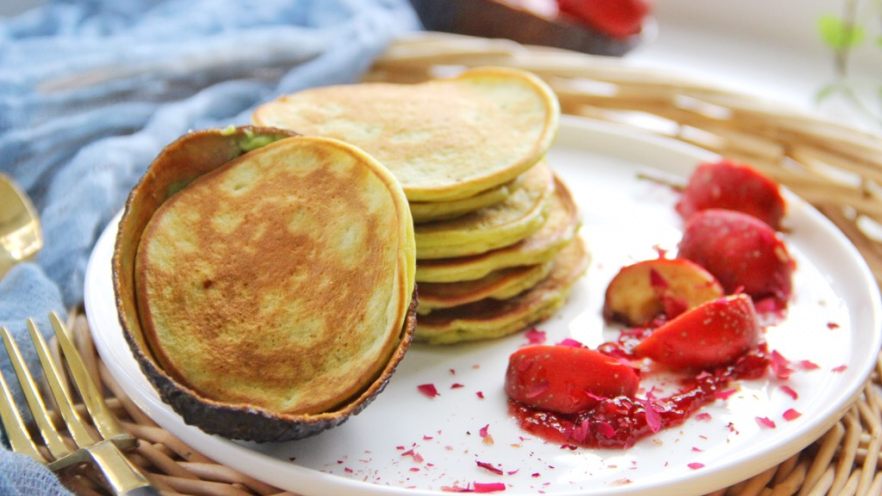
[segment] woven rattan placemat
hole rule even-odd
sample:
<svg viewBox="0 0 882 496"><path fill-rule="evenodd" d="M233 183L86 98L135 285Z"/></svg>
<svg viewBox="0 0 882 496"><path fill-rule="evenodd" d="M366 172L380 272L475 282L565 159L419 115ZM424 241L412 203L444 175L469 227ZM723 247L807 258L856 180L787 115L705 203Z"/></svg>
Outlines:
<svg viewBox="0 0 882 496"><path fill-rule="evenodd" d="M747 95L660 72L631 66L622 61L543 47L526 47L507 41L428 33L395 42L375 64L366 79L414 83L459 68L486 65L510 66L529 70L544 78L557 91L564 113L626 125L696 145L728 157L743 160L763 170L822 211L851 239L866 259L878 281L882 281L882 244L871 236L882 219L880 196L882 177L882 136L868 134ZM878 468L882 425L882 399L878 391L882 369L881 360L856 403L824 436L793 457L741 483L713 494L762 495L882 495L882 477ZM132 403L111 377L94 350L85 316L77 315L71 322L74 336L96 380L104 384L110 406L130 432L140 440L138 448L129 456L164 494L233 495L278 494L282 491L254 480L199 453L156 425ZM87 468L66 475L66 483L80 494L102 494L98 480Z"/></svg>

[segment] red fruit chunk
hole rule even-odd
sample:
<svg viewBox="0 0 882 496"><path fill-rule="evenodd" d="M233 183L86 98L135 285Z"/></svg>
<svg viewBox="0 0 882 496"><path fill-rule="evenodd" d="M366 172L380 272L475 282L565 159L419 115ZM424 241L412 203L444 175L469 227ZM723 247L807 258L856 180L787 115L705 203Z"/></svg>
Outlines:
<svg viewBox="0 0 882 496"><path fill-rule="evenodd" d="M645 0L557 0L560 11L570 15L590 26L604 33L617 38L623 38L640 32L643 20L650 10L650 3Z"/></svg>
<svg viewBox="0 0 882 496"><path fill-rule="evenodd" d="M599 399L616 397L623 395L631 397L636 393L640 380L634 369L612 358L590 349L564 346L536 345L522 348L511 354L506 375L505 390L510 398L533 407L563 413L573 413L585 410L597 404Z"/></svg>
<svg viewBox="0 0 882 496"><path fill-rule="evenodd" d="M647 357L674 368L707 368L731 363L756 344L759 334L759 325L752 301L746 295L740 294L718 299L701 305L664 324L636 346L634 351L637 357Z"/></svg>
<svg viewBox="0 0 882 496"><path fill-rule="evenodd" d="M755 298L772 296L785 301L791 293L792 287L791 278L795 265L785 245L768 225L744 213L718 209L710 209L694 214L687 223L680 243L678 256L699 264L716 277L729 294L738 288Z"/></svg>
<svg viewBox="0 0 882 496"><path fill-rule="evenodd" d="M672 318L687 310L704 302L723 296L723 288L711 274L699 265L684 259L666 259L661 258L638 262L624 267L613 277L607 287L603 309L604 317L611 320L618 320L630 325L644 325L664 313L667 318Z"/></svg>
<svg viewBox="0 0 882 496"><path fill-rule="evenodd" d="M774 229L779 229L781 220L785 213L786 206L777 183L749 166L724 159L716 163L705 163L698 166L691 176L681 199L675 207L685 221L698 211L715 208L739 211L760 219Z"/></svg>

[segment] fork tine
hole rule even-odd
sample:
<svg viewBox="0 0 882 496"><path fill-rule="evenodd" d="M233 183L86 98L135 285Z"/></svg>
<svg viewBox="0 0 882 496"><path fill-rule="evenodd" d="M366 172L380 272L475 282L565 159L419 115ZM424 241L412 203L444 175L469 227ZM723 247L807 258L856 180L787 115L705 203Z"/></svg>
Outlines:
<svg viewBox="0 0 882 496"><path fill-rule="evenodd" d="M2 400L0 400L0 418L11 446L14 451L24 454L41 463L46 463L46 461L31 438L28 432L25 424L18 410L15 405L15 400L4 377L0 373L0 396L2 396ZM4 341L8 340L9 332L5 327L0 327L0 333L2 333ZM10 360L14 361L10 355Z"/></svg>
<svg viewBox="0 0 882 496"><path fill-rule="evenodd" d="M90 377L81 357L69 337L64 325L56 314L52 312L49 316L58 342L68 366L68 369L88 411L92 417L93 421L99 432L106 439L116 439L119 446L121 439L130 440L128 447L134 447L136 440L124 431L117 420L110 412L103 400L102 395Z"/></svg>
<svg viewBox="0 0 882 496"><path fill-rule="evenodd" d="M2 327L2 339L24 394L27 404L31 411L35 422L50 453L54 458L59 459L67 455L71 452L54 425L40 394L37 384L25 363L24 359L16 343L7 329Z"/></svg>
<svg viewBox="0 0 882 496"><path fill-rule="evenodd" d="M51 356L46 342L40 333L32 319L28 319L27 327L45 374L46 380L59 411L62 416L73 439L79 447L85 448L99 441L92 433L87 430L84 423L73 407L73 401L63 386L61 380L61 374L56 363Z"/></svg>

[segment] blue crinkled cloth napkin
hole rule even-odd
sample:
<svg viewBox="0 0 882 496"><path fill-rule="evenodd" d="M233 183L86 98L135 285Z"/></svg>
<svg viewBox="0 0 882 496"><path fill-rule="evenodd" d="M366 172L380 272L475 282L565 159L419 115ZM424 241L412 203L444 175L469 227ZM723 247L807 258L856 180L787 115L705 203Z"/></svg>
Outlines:
<svg viewBox="0 0 882 496"><path fill-rule="evenodd" d="M46 316L52 310L59 312L82 302L84 272L92 246L159 149L190 129L247 123L253 106L274 96L311 86L355 81L395 35L420 27L406 0L58 0L19 16L0 20L0 171L12 177L34 199L44 228L45 246L34 263L18 264L0 282L0 324L13 332L32 364L35 358L25 333L25 318L34 316L44 331L51 329ZM24 457L0 448L0 495L49 495L68 494L49 471ZM0 367L10 383L16 382L4 353Z"/></svg>

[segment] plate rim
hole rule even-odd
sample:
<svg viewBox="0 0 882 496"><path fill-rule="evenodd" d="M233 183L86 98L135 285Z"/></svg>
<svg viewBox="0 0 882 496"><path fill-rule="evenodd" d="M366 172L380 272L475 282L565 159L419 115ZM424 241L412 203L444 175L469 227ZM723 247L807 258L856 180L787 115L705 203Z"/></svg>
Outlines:
<svg viewBox="0 0 882 496"><path fill-rule="evenodd" d="M882 301L878 287L864 258L850 240L828 219L807 202L784 188L790 205L798 205L843 249L849 253L861 275L860 287L866 289L872 304L870 319L876 329L871 338L873 354L864 356L864 365L831 404L837 406L824 408L823 415L817 415L805 423L798 433L782 440L765 450L761 464L751 460L755 457L740 456L733 460L704 468L693 477L681 478L662 488L667 491L687 489L695 493L715 490L748 478L780 462L814 442L840 419L858 396L871 373L882 342ZM207 434L193 426L185 424L180 417L156 396L146 397L128 392L133 402L162 427L192 446L199 444L198 450L211 453L215 461L233 466L243 473L273 485L281 485L277 481L290 480L293 473L299 481L297 491L303 494L324 494L330 491L344 491L348 494L383 495L441 495L449 493L428 489L410 489L366 482L309 468L279 459L230 440ZM560 134L585 132L644 143L648 146L691 157L692 163L696 160L712 160L721 156L697 146L629 126L570 116L562 116ZM110 354L103 339L95 332L105 324L95 325L100 313L89 310L97 308L91 280L96 272L98 249L93 249L86 270L84 297L86 312L97 350L115 379L128 374L119 363L105 360ZM110 231L114 231L121 215L120 210L103 230L95 247L99 246ZM634 494L636 489L625 486L603 488L603 494ZM278 472L281 467L287 476L276 479L266 477L267 471ZM550 492L560 496L574 496L584 491ZM256 458L250 463L236 465L243 455ZM265 464L264 471L254 467L256 460ZM114 308L110 312L115 319L117 315ZM520 494L508 491L504 494Z"/></svg>

